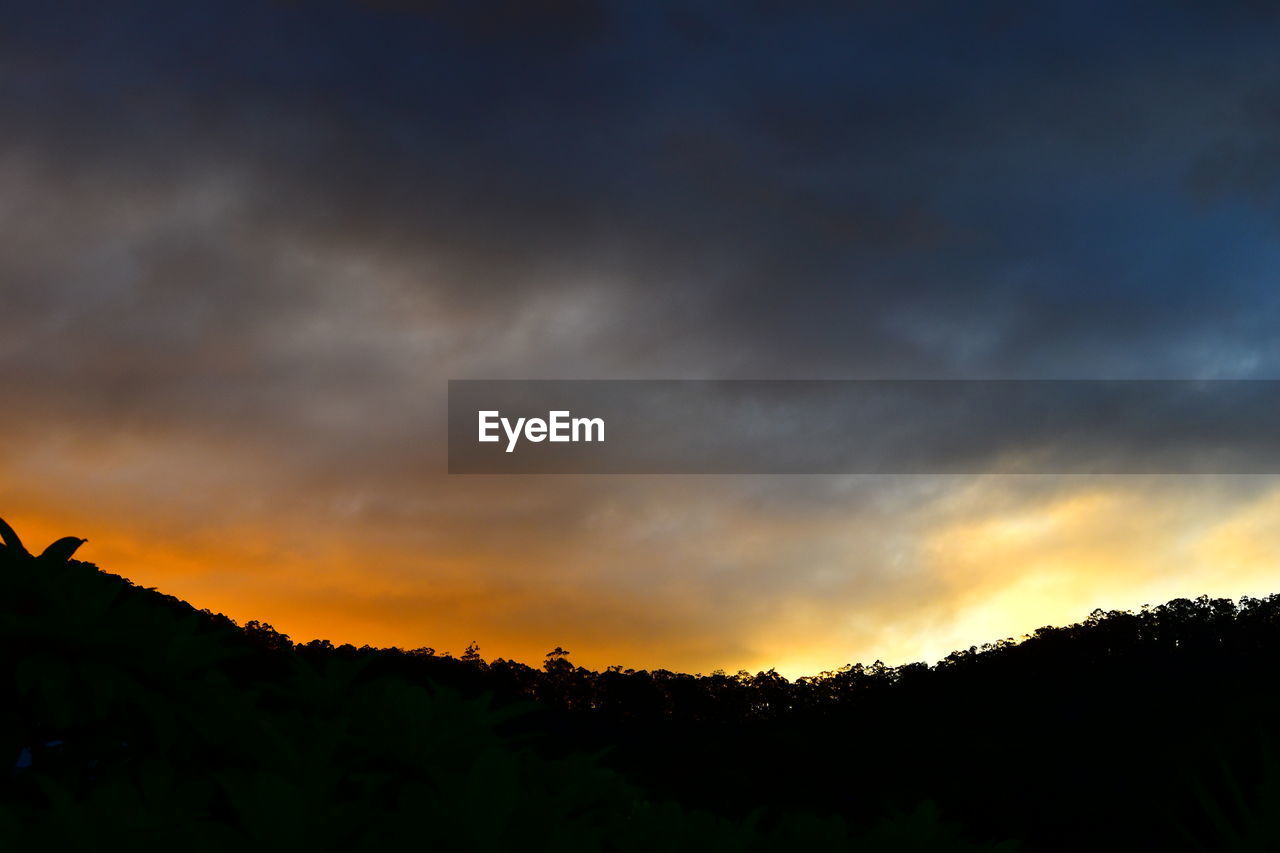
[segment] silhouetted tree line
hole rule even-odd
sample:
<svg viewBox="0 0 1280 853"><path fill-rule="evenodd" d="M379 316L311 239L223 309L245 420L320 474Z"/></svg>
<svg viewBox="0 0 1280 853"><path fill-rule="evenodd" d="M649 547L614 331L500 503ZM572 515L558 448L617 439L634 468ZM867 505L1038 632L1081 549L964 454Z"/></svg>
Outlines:
<svg viewBox="0 0 1280 853"><path fill-rule="evenodd" d="M0 715L10 770L0 772L0 836L23 849L101 849L111 845L219 850L253 844L277 850L380 849L407 844L451 850L997 850L1067 850L1276 849L1280 844L1280 669L1280 597L1179 600L1134 612L1095 612L1083 623L954 653L935 665L852 665L792 682L773 672L704 675L576 667L559 647L538 668L507 660L484 661L474 644L459 659L427 649L405 650L294 642L262 622L243 626L69 558L73 543L40 558L11 545L0 551L0 642L6 691Z"/></svg>
<svg viewBox="0 0 1280 853"><path fill-rule="evenodd" d="M322 639L296 645L267 625L251 621L244 630L264 649L294 649L308 659L378 659L387 669L428 677L472 689L486 689L506 698L528 698L567 711L589 711L613 717L696 721L765 720L836 712L859 704L872 692L922 690L962 679L967 682L992 677L1003 678L1010 669L1051 667L1080 674L1133 665L1152 671L1280 658L1280 594L1263 598L1219 599L1179 599L1133 612L1095 610L1084 622L1066 627L1045 627L1018 639L1006 639L954 652L936 664L912 663L899 666L854 664L791 681L774 671L700 674L615 668L595 671L572 665L567 651L556 647L539 668L500 658L486 663L474 644L458 659L430 648L407 650L334 645Z"/></svg>

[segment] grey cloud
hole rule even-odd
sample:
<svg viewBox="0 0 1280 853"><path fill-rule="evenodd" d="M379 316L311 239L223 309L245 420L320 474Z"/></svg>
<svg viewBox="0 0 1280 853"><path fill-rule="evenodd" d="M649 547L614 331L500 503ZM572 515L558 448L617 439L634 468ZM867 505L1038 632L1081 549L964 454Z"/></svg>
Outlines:
<svg viewBox="0 0 1280 853"><path fill-rule="evenodd" d="M806 603L831 622L942 595L918 555L928 525L962 486L953 481L666 482L461 480L443 477L444 379L471 377L613 377L1268 376L1276 373L1273 231L1217 200L1270 185L1265 97L1275 81L1273 18L1193 7L1155 27L1127 7L1114 11L878 3L847 12L818 2L780 23L766 5L689 4L655 12L648 4L514 4L485 17L468 6L386 2L371 9L228 3L16 10L0 39L0 288L0 387L8 464L60 455L55 431L99 448L102 470L86 462L84 491L102 502L157 512L178 487L122 483L109 470L119 440L180 481L205 466L225 472L181 509L206 518L246 494L244 514L271 507L297 524L401 543L412 553L473 560L478 583L500 591L517 563L555 600L583 588L634 637L670 625L707 659L747 656L746 628L769 618L774 602ZM755 548L726 554L722 543L773 518L778 527ZM553 632L537 602L511 608ZM602 642L608 628L595 621L578 636ZM406 558L393 571L435 577ZM658 531L674 526L688 544L669 544ZM1006 486L1013 507L1030 486Z"/></svg>

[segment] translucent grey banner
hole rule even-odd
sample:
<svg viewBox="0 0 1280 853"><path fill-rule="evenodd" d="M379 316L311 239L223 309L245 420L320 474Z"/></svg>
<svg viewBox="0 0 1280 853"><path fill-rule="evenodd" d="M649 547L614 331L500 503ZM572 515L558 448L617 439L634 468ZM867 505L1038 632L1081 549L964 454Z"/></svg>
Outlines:
<svg viewBox="0 0 1280 853"><path fill-rule="evenodd" d="M454 380L449 382L448 471L457 474L964 474L987 473L1096 474L1280 474L1280 380L853 380L849 381L725 380Z"/></svg>

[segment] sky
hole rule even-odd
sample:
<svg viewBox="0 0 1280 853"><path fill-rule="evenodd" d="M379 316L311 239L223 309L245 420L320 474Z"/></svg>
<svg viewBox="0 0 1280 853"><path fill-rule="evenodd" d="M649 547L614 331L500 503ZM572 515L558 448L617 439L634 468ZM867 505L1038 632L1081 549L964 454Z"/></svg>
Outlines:
<svg viewBox="0 0 1280 853"><path fill-rule="evenodd" d="M1280 379L1280 18L1267 3L789 2L254 2L195 0L183 3L3 3L0 60L0 512L31 542L86 535L85 559L235 619L266 621L297 639L421 647L537 662L560 645L581 665L810 674L853 662L935 660L952 650L1179 596L1280 592L1280 479L1264 476L467 477L444 473L447 379Z"/></svg>

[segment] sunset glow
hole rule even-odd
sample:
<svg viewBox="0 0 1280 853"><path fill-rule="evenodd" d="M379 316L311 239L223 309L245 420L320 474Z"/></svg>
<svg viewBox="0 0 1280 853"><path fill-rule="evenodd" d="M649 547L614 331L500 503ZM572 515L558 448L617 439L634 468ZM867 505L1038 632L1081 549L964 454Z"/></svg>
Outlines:
<svg viewBox="0 0 1280 853"><path fill-rule="evenodd" d="M1096 21L1066 10L1035 18L870 10L793 19L781 30L754 12L720 25L636 8L629 17L567 5L509 28L397 3L205 8L171 40L147 38L146 15L85 9L53 25L34 13L15 22L0 79L0 280L5 302L0 318L0 509L32 541L86 535L85 560L203 608L267 622L296 639L421 648L539 662L558 645L584 666L780 672L796 677L858 661L934 661L950 651L1179 596L1258 596L1277 590L1280 483L1275 477L931 476L451 476L445 473L446 382L471 378L1185 378L1276 378L1279 367L1274 150L1258 142L1275 123L1252 59L1269 62L1274 43L1230 16L1184 11L1156 34L1137 24L1095 44ZM233 52L183 47L194 32L237 45ZM1226 51L1196 41L1219 27L1238 35ZM1089 51L1057 53L1064 32L1090 43ZM941 17L894 53L881 45Z"/></svg>

